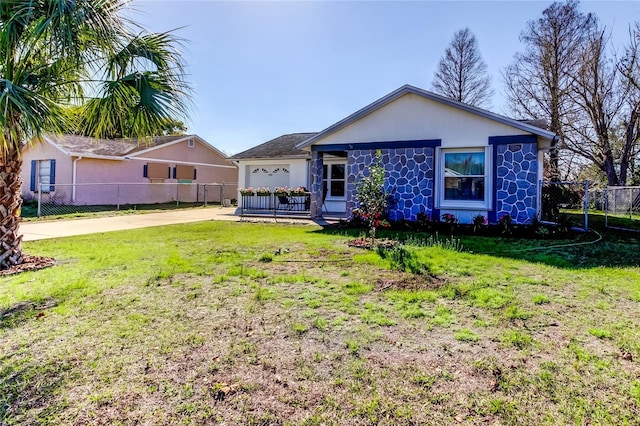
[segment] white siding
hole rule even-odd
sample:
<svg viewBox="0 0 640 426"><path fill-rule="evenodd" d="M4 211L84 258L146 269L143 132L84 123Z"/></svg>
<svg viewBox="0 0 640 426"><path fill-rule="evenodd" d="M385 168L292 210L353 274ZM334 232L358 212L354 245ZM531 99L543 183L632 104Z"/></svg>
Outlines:
<svg viewBox="0 0 640 426"><path fill-rule="evenodd" d="M521 130L426 98L409 93L330 135L317 141L315 145L367 142L397 141L431 139L442 139L442 147L462 147L487 146L489 136L503 136L527 134Z"/></svg>
<svg viewBox="0 0 640 426"><path fill-rule="evenodd" d="M238 160L239 169L238 174L238 187L243 188L251 186L255 188L260 187L266 187L279 186L277 185L272 185L272 181L268 178L262 180L259 178L260 174L252 174L251 172L253 167L263 167L267 168L288 167L289 173L288 183L284 183L283 186L294 187L303 186L309 189L307 160L303 159L281 159L259 160L248 159L250 160Z"/></svg>

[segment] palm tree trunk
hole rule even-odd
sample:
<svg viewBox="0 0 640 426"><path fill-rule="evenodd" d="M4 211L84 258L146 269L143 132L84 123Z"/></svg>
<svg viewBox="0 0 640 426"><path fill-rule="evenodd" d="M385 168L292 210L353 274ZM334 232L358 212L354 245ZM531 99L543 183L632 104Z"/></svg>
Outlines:
<svg viewBox="0 0 640 426"><path fill-rule="evenodd" d="M22 180L20 172L21 172L22 163L18 151L6 153L4 161L0 160L0 269L4 269L23 263L22 246L22 235L18 234L22 202L21 193Z"/></svg>

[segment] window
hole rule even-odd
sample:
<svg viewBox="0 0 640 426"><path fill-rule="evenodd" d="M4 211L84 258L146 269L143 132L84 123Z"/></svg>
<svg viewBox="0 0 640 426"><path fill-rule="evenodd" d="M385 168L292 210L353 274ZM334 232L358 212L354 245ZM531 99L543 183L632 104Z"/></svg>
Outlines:
<svg viewBox="0 0 640 426"><path fill-rule="evenodd" d="M488 187L488 166L487 161L488 155L483 147L482 149L470 149L442 150L440 159L441 175L439 183L440 191L440 201L441 207L459 208L488 208L489 204Z"/></svg>
<svg viewBox="0 0 640 426"><path fill-rule="evenodd" d="M342 163L340 164L325 164L323 167L323 193L327 193L329 197L345 198L345 182L346 184L345 175L346 164Z"/></svg>
<svg viewBox="0 0 640 426"><path fill-rule="evenodd" d="M194 166L184 165L177 165L174 169L174 179L183 180L187 180L191 181L196 179L196 170Z"/></svg>
<svg viewBox="0 0 640 426"><path fill-rule="evenodd" d="M143 176L152 179L167 179L171 178L171 169L169 165L162 163L147 163L143 168Z"/></svg>
<svg viewBox="0 0 640 426"><path fill-rule="evenodd" d="M484 176L485 164L483 152L465 153L460 152L458 153L445 153L445 183L444 200L484 200Z"/></svg>
<svg viewBox="0 0 640 426"><path fill-rule="evenodd" d="M188 148L193 148L195 147L195 143L194 139L189 139L188 142Z"/></svg>
<svg viewBox="0 0 640 426"><path fill-rule="evenodd" d="M41 190L44 192L53 192L55 189L55 178L56 160L31 160L30 183L30 190L33 192L37 192Z"/></svg>

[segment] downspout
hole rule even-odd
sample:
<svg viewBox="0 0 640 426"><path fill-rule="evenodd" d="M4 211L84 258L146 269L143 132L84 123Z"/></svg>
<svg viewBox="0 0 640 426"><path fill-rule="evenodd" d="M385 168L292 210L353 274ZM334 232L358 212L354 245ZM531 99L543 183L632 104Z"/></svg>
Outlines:
<svg viewBox="0 0 640 426"><path fill-rule="evenodd" d="M72 171L72 203L75 203L76 199L76 193L77 173L77 162L83 158L84 157L80 156L73 160Z"/></svg>

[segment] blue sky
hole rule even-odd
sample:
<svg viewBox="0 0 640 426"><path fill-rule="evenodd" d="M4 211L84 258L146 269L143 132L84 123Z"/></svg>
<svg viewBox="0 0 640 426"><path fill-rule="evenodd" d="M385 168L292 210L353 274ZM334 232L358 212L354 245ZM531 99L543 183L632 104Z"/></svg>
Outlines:
<svg viewBox="0 0 640 426"><path fill-rule="evenodd" d="M507 114L500 73L523 48L518 39L527 21L538 18L551 1L322 1L225 1L133 0L131 17L153 32L179 28L176 34L187 40L185 54L190 80L195 89L194 105L188 125L190 133L196 133L224 152L233 154L286 133L320 131L406 83L429 90L438 63L456 31L467 26L476 36L481 54L488 67L495 93L490 110L498 113ZM583 12L594 12L611 31L614 44L620 47L628 40L628 24L640 20L640 1L582 1L580 7Z"/></svg>

